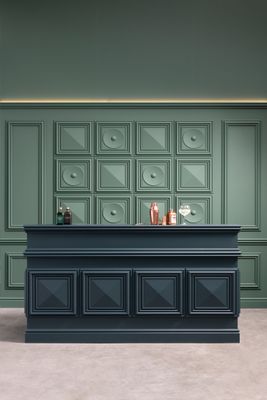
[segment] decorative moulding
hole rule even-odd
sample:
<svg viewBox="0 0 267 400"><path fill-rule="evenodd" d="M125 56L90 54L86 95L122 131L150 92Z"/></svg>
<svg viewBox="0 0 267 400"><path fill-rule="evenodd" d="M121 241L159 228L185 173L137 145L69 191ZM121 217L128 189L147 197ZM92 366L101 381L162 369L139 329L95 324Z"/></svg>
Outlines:
<svg viewBox="0 0 267 400"><path fill-rule="evenodd" d="M173 99L117 99L109 98L105 99L29 99L7 99L0 99L0 109L19 108L208 108L267 108L267 99Z"/></svg>

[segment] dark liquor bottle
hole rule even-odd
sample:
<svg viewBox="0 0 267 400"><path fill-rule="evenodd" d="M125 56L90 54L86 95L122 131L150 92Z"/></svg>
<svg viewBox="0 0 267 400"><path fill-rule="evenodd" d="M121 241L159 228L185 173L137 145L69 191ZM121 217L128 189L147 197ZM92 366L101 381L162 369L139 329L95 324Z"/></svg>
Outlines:
<svg viewBox="0 0 267 400"><path fill-rule="evenodd" d="M69 207L66 207L66 209L64 213L64 224L72 224L72 214Z"/></svg>
<svg viewBox="0 0 267 400"><path fill-rule="evenodd" d="M59 225L63 225L64 223L64 219L63 208L61 207L59 207L56 217L56 224Z"/></svg>

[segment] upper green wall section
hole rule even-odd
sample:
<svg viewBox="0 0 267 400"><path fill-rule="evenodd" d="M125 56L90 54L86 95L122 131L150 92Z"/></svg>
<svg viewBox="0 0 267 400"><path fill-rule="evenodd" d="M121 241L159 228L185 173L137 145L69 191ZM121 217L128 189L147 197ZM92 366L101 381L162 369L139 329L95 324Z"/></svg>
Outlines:
<svg viewBox="0 0 267 400"><path fill-rule="evenodd" d="M266 49L267 33L267 0L261 0L87 0L65 1L1 0L1 77L0 98L184 98L267 98L267 53Z"/></svg>

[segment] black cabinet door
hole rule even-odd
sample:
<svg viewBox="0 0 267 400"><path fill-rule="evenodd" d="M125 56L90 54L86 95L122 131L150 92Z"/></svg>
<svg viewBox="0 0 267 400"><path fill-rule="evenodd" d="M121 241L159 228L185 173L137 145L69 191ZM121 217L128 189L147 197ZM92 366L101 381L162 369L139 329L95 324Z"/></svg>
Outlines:
<svg viewBox="0 0 267 400"><path fill-rule="evenodd" d="M73 270L44 270L36 269L36 270L27 270L27 280L26 285L27 285L28 307L28 315L75 315L77 312L77 271Z"/></svg>
<svg viewBox="0 0 267 400"><path fill-rule="evenodd" d="M81 271L82 281L82 313L85 315L129 315L130 278L130 270L124 270L116 271L105 269L85 269Z"/></svg>
<svg viewBox="0 0 267 400"><path fill-rule="evenodd" d="M184 269L155 269L151 270L135 269L135 312L139 315L171 315L169 314L179 315L183 315L183 281Z"/></svg>
<svg viewBox="0 0 267 400"><path fill-rule="evenodd" d="M218 315L220 314L225 315L238 315L239 311L239 277L237 268L233 270L223 269L212 270L206 269L190 269L187 271L188 277L188 303L189 309L188 311L190 315L211 315L209 314Z"/></svg>

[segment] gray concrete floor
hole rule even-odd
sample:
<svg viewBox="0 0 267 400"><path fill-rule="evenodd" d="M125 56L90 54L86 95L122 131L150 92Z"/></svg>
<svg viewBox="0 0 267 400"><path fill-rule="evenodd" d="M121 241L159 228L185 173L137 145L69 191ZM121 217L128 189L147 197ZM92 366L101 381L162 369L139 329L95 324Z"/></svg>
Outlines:
<svg viewBox="0 0 267 400"><path fill-rule="evenodd" d="M239 321L241 344L24 344L25 317L22 309L0 309L0 400L122 400L267 400L267 309L243 309Z"/></svg>

